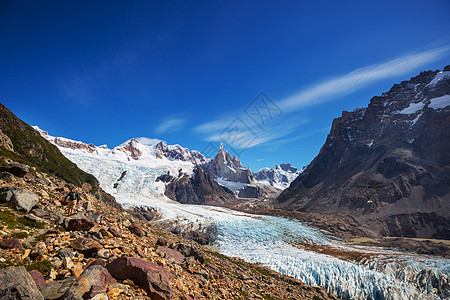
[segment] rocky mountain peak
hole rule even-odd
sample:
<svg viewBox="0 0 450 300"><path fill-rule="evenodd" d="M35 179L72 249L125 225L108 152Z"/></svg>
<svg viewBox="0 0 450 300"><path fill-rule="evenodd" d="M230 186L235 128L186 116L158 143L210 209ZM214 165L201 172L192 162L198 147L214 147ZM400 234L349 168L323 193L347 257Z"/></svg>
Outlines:
<svg viewBox="0 0 450 300"><path fill-rule="evenodd" d="M142 144L134 138L132 138L124 144L120 146L115 148L115 150L121 151L126 153L130 155L134 160L138 160L142 155L142 150L140 149L142 146Z"/></svg>
<svg viewBox="0 0 450 300"><path fill-rule="evenodd" d="M50 136L47 131L45 131L41 129L37 126L33 126L34 129L43 137L54 144L55 144L61 147L76 150L82 150L91 153L97 152L97 147L91 143L88 144L83 142L71 140L66 138L56 137Z"/></svg>
<svg viewBox="0 0 450 300"><path fill-rule="evenodd" d="M299 170L288 163L283 163L272 168L261 168L258 172L254 173L254 177L256 181L281 189L287 188L296 177L301 173Z"/></svg>
<svg viewBox="0 0 450 300"><path fill-rule="evenodd" d="M251 183L253 180L252 173L247 169L245 169L237 156L232 157L230 153L224 149L223 143L221 144L218 152L214 159L208 164L207 168L210 174L214 177L220 177L228 181L244 183Z"/></svg>
<svg viewBox="0 0 450 300"><path fill-rule="evenodd" d="M199 152L195 150L190 150L179 145L167 145L164 141L160 141L160 142L156 144L155 148L156 158L162 158L164 157L172 160L189 161L195 164L202 164L208 162L205 156Z"/></svg>

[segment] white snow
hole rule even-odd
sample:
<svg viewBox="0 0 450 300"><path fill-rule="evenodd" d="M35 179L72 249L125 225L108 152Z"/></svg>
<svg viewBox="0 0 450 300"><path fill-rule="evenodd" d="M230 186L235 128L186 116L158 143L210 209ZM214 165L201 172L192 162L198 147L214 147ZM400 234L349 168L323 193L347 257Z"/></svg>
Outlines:
<svg viewBox="0 0 450 300"><path fill-rule="evenodd" d="M422 109L426 105L422 102L418 102L420 103L412 103L406 108L399 112L401 114L413 114Z"/></svg>
<svg viewBox="0 0 450 300"><path fill-rule="evenodd" d="M235 182L229 181L221 177L216 177L214 180L222 186L226 187L227 188L236 193L246 187L249 184L239 182Z"/></svg>
<svg viewBox="0 0 450 300"><path fill-rule="evenodd" d="M411 127L413 127L423 114L423 112L421 112L421 113L417 115L415 119L407 121Z"/></svg>
<svg viewBox="0 0 450 300"><path fill-rule="evenodd" d="M371 140L371 142L367 144L366 144L369 148L372 147L374 140Z"/></svg>
<svg viewBox="0 0 450 300"><path fill-rule="evenodd" d="M445 108L445 107L450 105L450 95L444 95L444 96L431 99L430 100L430 104L427 106L435 110L438 109ZM450 73L450 72L446 72L449 73Z"/></svg>
<svg viewBox="0 0 450 300"><path fill-rule="evenodd" d="M444 71L446 72L441 72L437 73L433 80L431 81L430 82L427 86L434 85L441 81L441 80L445 80L446 78L450 76L450 71Z"/></svg>

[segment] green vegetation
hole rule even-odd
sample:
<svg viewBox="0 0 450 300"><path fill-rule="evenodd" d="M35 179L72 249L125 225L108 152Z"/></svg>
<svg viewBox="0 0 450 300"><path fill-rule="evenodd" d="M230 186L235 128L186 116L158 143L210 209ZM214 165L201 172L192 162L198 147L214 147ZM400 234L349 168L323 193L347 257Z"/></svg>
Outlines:
<svg viewBox="0 0 450 300"><path fill-rule="evenodd" d="M258 267L258 266L254 268L256 271L265 276L274 277L274 276L269 269L268 269L264 267Z"/></svg>
<svg viewBox="0 0 450 300"><path fill-rule="evenodd" d="M35 247L38 242L43 241L45 242L46 238L45 234L40 234L42 235L39 235L35 237L34 241L30 242L30 247L33 248Z"/></svg>
<svg viewBox="0 0 450 300"><path fill-rule="evenodd" d="M0 269L5 267L12 266L16 267L23 266L29 271L33 270L37 270L41 272L44 276L45 277L49 275L52 268L52 265L50 261L45 259L43 260L34 262L30 264L26 264L23 262L18 262L14 263L8 258L5 262L0 265Z"/></svg>
<svg viewBox="0 0 450 300"><path fill-rule="evenodd" d="M25 265L26 269L29 271L36 269L37 270L41 272L44 276L44 277L49 275L52 268L52 265L50 261L45 259L43 260L34 262L34 263L27 265Z"/></svg>
<svg viewBox="0 0 450 300"><path fill-rule="evenodd" d="M25 229L26 227L39 228L39 229L44 228L45 224L46 223L39 222L32 220L26 218L22 216L18 218L15 214L8 210L0 210L0 223L1 223L7 226L8 228L13 229Z"/></svg>
<svg viewBox="0 0 450 300"><path fill-rule="evenodd" d="M45 227L45 223L36 221L31 219L29 219L25 217L20 217L17 219L19 223L23 224L24 226L36 228L41 229Z"/></svg>
<svg viewBox="0 0 450 300"><path fill-rule="evenodd" d="M0 223L4 224L5 225L9 228L15 228L24 229L24 225L17 222L17 217L9 211L7 210L0 210Z"/></svg>
<svg viewBox="0 0 450 300"><path fill-rule="evenodd" d="M20 239L27 238L29 235L29 233L24 231L22 232L16 232L11 234L11 238L15 238Z"/></svg>
<svg viewBox="0 0 450 300"><path fill-rule="evenodd" d="M81 170L61 153L57 147L46 140L42 137L30 126L22 121L18 118L4 106L0 103L0 129L11 139L14 148L14 152L9 151L0 146L0 155L30 166L35 166L38 170L43 171L61 178L80 187L84 183L90 183L94 192L98 187L98 183L94 176Z"/></svg>

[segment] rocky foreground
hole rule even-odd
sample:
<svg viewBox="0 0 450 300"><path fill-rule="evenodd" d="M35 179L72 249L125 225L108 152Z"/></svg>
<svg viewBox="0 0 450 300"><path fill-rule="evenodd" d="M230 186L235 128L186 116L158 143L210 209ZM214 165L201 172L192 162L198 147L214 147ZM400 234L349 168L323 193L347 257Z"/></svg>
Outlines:
<svg viewBox="0 0 450 300"><path fill-rule="evenodd" d="M0 170L0 298L5 299L237 299L332 299L323 288L308 286L296 279L282 275L260 265L246 263L240 259L223 256L215 251L138 220L109 199L95 197L89 184L83 184L77 213L68 217L60 200L67 194L69 184L60 179L5 159Z"/></svg>

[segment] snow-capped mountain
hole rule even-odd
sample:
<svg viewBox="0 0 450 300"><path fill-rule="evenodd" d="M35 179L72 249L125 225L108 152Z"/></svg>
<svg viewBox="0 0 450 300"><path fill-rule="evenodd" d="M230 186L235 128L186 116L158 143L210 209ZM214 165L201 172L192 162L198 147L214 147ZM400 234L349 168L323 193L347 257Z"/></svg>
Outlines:
<svg viewBox="0 0 450 300"><path fill-rule="evenodd" d="M339 213L353 216L375 231L383 235L450 239L450 187L449 182L450 154L450 65L442 71L426 71L415 77L395 85L387 92L372 98L367 108L362 108L349 112L344 111L341 117L334 120L329 135L318 155L307 168L277 199L277 207L289 210L293 209L306 212Z"/></svg>
<svg viewBox="0 0 450 300"><path fill-rule="evenodd" d="M171 161L179 161L190 162L194 164L204 164L209 160L197 150L190 150L179 145L167 145L163 140L156 140L152 143L143 144L139 140L132 138L110 150L106 145L98 146L61 137L55 137L50 135L45 131L41 129L37 126L33 126L42 136L62 149L68 149L77 150L86 153L91 153L103 156L113 156L121 159L130 160L142 160L167 159Z"/></svg>
<svg viewBox="0 0 450 300"><path fill-rule="evenodd" d="M284 189L288 187L292 181L294 181L297 177L303 170L299 170L288 163L284 163L271 168L263 168L253 174L255 179L259 182L268 185L273 186L280 189Z"/></svg>

